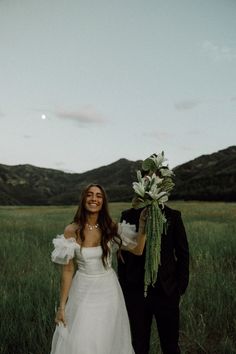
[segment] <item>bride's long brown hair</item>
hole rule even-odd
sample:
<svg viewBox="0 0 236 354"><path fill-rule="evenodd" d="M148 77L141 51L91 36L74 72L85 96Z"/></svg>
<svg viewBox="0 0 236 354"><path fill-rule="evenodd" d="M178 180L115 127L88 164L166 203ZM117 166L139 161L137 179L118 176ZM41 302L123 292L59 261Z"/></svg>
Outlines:
<svg viewBox="0 0 236 354"><path fill-rule="evenodd" d="M73 221L78 224L78 228L76 231L77 238L79 233L83 245L84 239L85 241L84 231L87 220L87 214L88 212L85 207L86 198L88 192L91 187L95 187L99 188L102 194L103 198L102 208L99 212L97 221L99 225L101 232L101 245L103 253L102 258L103 265L106 266L107 264L107 258L110 253L110 249L108 245L108 241L113 241L118 244L120 249L121 243L121 239L117 232L117 223L113 222L109 213L108 202L107 196L105 190L101 185L97 184L90 184L84 188L81 193L79 205L74 217Z"/></svg>

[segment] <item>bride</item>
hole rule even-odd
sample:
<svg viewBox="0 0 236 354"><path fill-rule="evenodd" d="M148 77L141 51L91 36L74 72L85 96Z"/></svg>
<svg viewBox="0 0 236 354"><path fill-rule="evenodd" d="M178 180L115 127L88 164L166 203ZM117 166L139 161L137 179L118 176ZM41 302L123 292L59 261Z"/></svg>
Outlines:
<svg viewBox="0 0 236 354"><path fill-rule="evenodd" d="M79 207L74 217L74 222L66 227L63 235L59 235L53 241L55 247L52 253L52 262L62 264L60 299L60 305L57 311L55 321L57 325L53 336L51 354L134 354L131 342L131 337L128 317L122 292L115 272L112 267L112 253L117 252L121 247L137 255L142 254L145 244L145 212L141 212L139 229L137 233L134 225L114 223L109 215L107 198L104 190L99 184L91 184L82 191Z"/></svg>

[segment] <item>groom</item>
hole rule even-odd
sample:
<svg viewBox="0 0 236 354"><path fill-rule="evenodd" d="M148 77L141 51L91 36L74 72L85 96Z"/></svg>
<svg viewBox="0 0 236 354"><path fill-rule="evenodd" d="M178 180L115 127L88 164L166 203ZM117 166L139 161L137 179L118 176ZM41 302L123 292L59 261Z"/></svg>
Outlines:
<svg viewBox="0 0 236 354"><path fill-rule="evenodd" d="M184 293L187 287L189 278L189 254L188 243L185 230L180 212L164 206L163 211L167 220L167 232L161 236L161 264L158 268L157 279L155 284L148 287L147 296L144 298L145 249L141 257L122 250L121 256L118 261L118 273L119 279L124 295L130 322L133 345L136 354L148 354L151 330L152 319L155 318L159 335L161 347L164 354L175 354L180 353L178 342L179 340L179 306L180 298ZM136 209L132 208L122 212L121 217L121 221L125 220L128 223L136 225L138 231L139 216L142 209Z"/></svg>

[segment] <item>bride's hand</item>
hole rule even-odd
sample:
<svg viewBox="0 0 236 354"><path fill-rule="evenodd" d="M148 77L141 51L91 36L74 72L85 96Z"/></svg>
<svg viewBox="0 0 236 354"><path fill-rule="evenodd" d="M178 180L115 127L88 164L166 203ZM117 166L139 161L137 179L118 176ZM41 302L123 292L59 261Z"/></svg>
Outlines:
<svg viewBox="0 0 236 354"><path fill-rule="evenodd" d="M140 214L139 221L139 227L140 231L143 230L145 230L146 221L147 217L147 208L144 208Z"/></svg>
<svg viewBox="0 0 236 354"><path fill-rule="evenodd" d="M65 315L65 310L63 309L58 308L55 319L56 324L59 325L61 323L65 326L66 326Z"/></svg>

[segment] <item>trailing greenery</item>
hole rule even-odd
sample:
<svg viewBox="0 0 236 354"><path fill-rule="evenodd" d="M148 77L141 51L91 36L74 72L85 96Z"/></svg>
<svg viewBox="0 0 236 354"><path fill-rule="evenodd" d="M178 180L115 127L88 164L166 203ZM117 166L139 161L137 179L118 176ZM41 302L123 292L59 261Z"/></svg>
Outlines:
<svg viewBox="0 0 236 354"><path fill-rule="evenodd" d="M52 250L52 238L57 234L63 232L65 225L72 220L76 207L57 207L0 207L0 240L1 244L0 253L0 309L1 313L0 334L0 354L49 354L54 325L54 310L58 300L60 268L50 261L50 254ZM236 273L236 203L172 202L168 205L181 211L189 240L191 257L190 282L186 293L181 302L181 320L180 343L183 354L197 354L201 353L216 354L231 354L236 353L236 301L235 293ZM154 321L153 323L150 354L155 354L159 352L159 343ZM130 206L128 203L113 203L110 208L114 219L118 220L121 210Z"/></svg>
<svg viewBox="0 0 236 354"><path fill-rule="evenodd" d="M161 262L161 236L164 231L166 220L161 211L158 205L154 201L148 208L147 221L145 230L147 237L146 244L145 265L144 288L144 293L147 297L147 290L149 285L154 285L157 279L158 267Z"/></svg>
<svg viewBox="0 0 236 354"><path fill-rule="evenodd" d="M141 170L137 171L137 176L138 182L133 182L133 187L135 195L132 201L132 205L137 208L146 207L147 212L147 216L145 230L147 238L146 243L145 265L144 286L144 295L147 296L147 290L149 285L154 285L157 279L158 267L160 265L161 255L161 236L167 232L167 221L160 208L164 206L164 203L168 201L169 195L174 186L172 179L174 174L165 163L166 159L164 155L164 150L161 153L152 155L144 160L142 164L142 171L145 171L143 178Z"/></svg>

